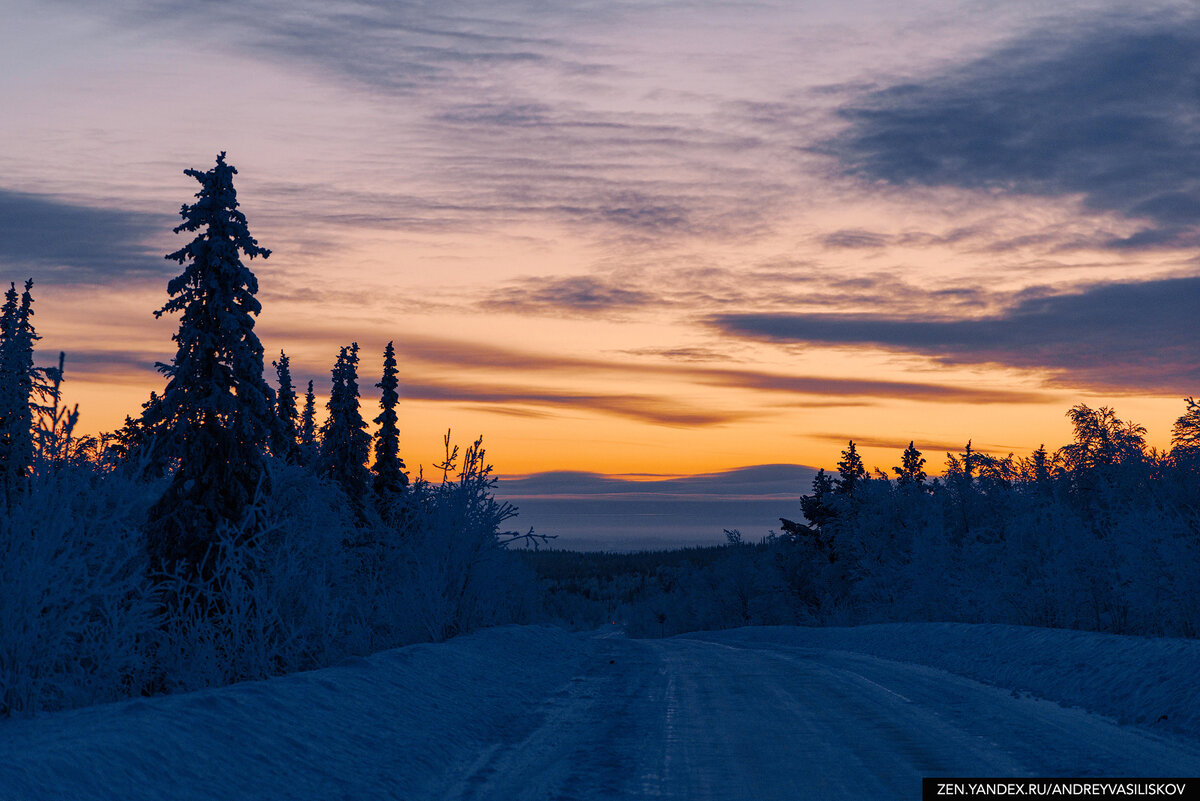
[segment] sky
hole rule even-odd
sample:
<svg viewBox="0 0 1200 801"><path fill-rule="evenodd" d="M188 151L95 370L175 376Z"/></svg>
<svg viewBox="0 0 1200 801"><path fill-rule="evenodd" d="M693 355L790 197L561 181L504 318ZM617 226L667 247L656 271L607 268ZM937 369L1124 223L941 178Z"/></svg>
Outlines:
<svg viewBox="0 0 1200 801"><path fill-rule="evenodd" d="M1166 447L1184 396L1197 392L1200 213L1200 16L1190 3L1081 0L775 2L450 0L444 2L0 0L0 280L34 279L41 361L66 351L67 393L90 431L113 429L163 383L153 363L170 359L176 318L154 319L178 266L162 257L183 244L171 230L197 186L182 170L208 168L226 150L252 233L273 255L253 263L264 308L256 329L270 357L286 350L296 379L325 391L339 346L359 341L367 411L386 342L394 339L401 360L403 453L412 469L436 461L446 429L464 444L482 432L490 460L505 477L551 472L639 480L719 473L759 465L832 466L851 437L871 467L889 468L912 439L937 470L949 449L1023 454L1070 440L1067 408L1106 405L1148 427L1150 444Z"/></svg>

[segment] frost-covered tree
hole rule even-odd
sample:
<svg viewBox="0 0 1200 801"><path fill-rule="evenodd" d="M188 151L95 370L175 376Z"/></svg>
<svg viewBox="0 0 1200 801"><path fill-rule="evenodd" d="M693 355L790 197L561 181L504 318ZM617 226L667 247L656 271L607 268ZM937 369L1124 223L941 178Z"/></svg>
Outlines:
<svg viewBox="0 0 1200 801"><path fill-rule="evenodd" d="M398 374L393 341L389 342L385 349L382 381L375 385L381 389L380 407L382 412L373 420L379 426L374 441L374 452L375 458L372 468L375 475L373 484L376 494L383 498L401 493L408 484L408 478L404 471L406 466L399 456L399 442L398 419L396 408L398 401Z"/></svg>
<svg viewBox="0 0 1200 801"><path fill-rule="evenodd" d="M63 401L62 385L65 379L65 353L60 352L57 366L40 368L37 392L42 402L34 408L38 418L33 428L35 457L35 465L39 470L60 468L72 464L79 464L94 457L98 443L94 437L74 435L79 419L79 406L68 407Z"/></svg>
<svg viewBox="0 0 1200 801"><path fill-rule="evenodd" d="M271 447L273 454L289 460L295 460L298 448L297 437L297 399L290 371L290 363L286 353L281 350L279 361L271 363L276 370L279 387L277 394L276 411L277 425L273 435Z"/></svg>
<svg viewBox="0 0 1200 801"><path fill-rule="evenodd" d="M300 419L299 441L303 462L309 464L314 461L318 452L317 434L315 412L315 397L313 380L308 380L304 404Z"/></svg>
<svg viewBox="0 0 1200 801"><path fill-rule="evenodd" d="M37 336L32 323L32 280L27 280L23 291L19 296L14 283L5 294L5 301L0 312L0 491L5 499L11 499L29 473L34 456L33 425L34 392L39 382L39 374L33 363L33 349Z"/></svg>
<svg viewBox="0 0 1200 801"><path fill-rule="evenodd" d="M331 394L327 405L328 417L322 428L319 473L338 482L353 502L360 504L371 487L370 474L366 466L370 449L370 438L360 411L359 391L357 381L358 343L341 348L332 376Z"/></svg>
<svg viewBox="0 0 1200 801"><path fill-rule="evenodd" d="M834 481L823 469L819 469L812 483L812 494L802 496L800 502L803 515L809 522L809 526L784 518L780 518L781 526L785 535L793 542L811 542L833 562L835 558L832 547L832 525L836 520L838 511L834 502L835 490Z"/></svg>
<svg viewBox="0 0 1200 801"><path fill-rule="evenodd" d="M838 462L839 479L835 481L836 492L843 495L851 495L860 484L868 479L868 474L862 459L857 451L855 443L851 439L846 450L842 452L842 460Z"/></svg>
<svg viewBox="0 0 1200 801"><path fill-rule="evenodd" d="M915 447L914 442L912 440L903 453L901 466L892 468L897 475L897 484L902 487L912 486L916 488L923 488L927 477L924 467L927 461Z"/></svg>
<svg viewBox="0 0 1200 801"><path fill-rule="evenodd" d="M1034 451L1029 458L1021 460L1020 471L1022 480L1029 482L1038 487L1045 487L1049 482L1051 477L1052 465L1048 451L1043 443Z"/></svg>
<svg viewBox="0 0 1200 801"><path fill-rule="evenodd" d="M182 223L173 231L196 234L189 244L165 257L184 266L182 273L168 283L169 301L154 314L182 313L179 329L173 337L178 349L171 363L157 365L167 379L167 387L146 423L158 439L157 446L178 463L172 483L150 513L148 545L153 561L159 566L181 565L187 571L201 566L221 524L238 524L262 476L262 458L274 425L274 394L263 378L263 348L253 328L260 309L257 279L241 258L269 257L270 251L258 246L239 207L232 179L237 171L221 153L209 171L185 170L202 185L195 203L181 207Z"/></svg>
<svg viewBox="0 0 1200 801"><path fill-rule="evenodd" d="M149 475L173 467L166 458L159 458L155 448L156 438L155 421L163 419L160 410L163 397L153 390L148 400L142 404L142 413L137 417L126 416L122 428L104 437L106 443L105 456L107 460L124 465L141 464Z"/></svg>
<svg viewBox="0 0 1200 801"><path fill-rule="evenodd" d="M1061 448L1058 453L1068 470L1076 474L1083 473L1133 460L1139 460L1144 456L1146 429L1138 424L1121 420L1110 407L1092 409L1084 404L1078 404L1066 413L1074 428L1075 441Z"/></svg>
<svg viewBox="0 0 1200 801"><path fill-rule="evenodd" d="M1173 426L1172 445L1172 456L1180 463L1196 461L1200 456L1200 404L1195 401L1192 396L1185 398L1186 410L1175 422Z"/></svg>

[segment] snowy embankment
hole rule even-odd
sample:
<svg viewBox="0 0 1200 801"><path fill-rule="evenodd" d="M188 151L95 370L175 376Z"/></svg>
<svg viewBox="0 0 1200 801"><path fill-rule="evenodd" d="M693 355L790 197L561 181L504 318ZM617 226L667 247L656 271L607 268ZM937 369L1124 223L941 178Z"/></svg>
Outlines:
<svg viewBox="0 0 1200 801"><path fill-rule="evenodd" d="M874 624L847 628L757 627L715 632L699 632L681 636L729 644L835 650L866 654L891 660L929 666L995 686L1029 694L1110 717L1123 724L1143 724L1200 739L1200 641L1168 638L1151 638L1007 625L946 623Z"/></svg>
<svg viewBox="0 0 1200 801"><path fill-rule="evenodd" d="M112 703L25 719L0 721L0 799L125 799L262 799L429 798L448 772L463 771L498 734L520 738L519 727L530 724L526 707L552 692L583 656L577 637L557 629L538 627L500 627L435 645L415 645L353 660L331 668L179 695Z"/></svg>

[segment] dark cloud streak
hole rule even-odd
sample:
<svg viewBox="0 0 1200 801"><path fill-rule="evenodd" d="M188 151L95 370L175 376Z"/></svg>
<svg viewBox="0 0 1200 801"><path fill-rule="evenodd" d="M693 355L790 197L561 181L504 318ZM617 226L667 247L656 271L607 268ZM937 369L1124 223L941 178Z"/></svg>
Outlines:
<svg viewBox="0 0 1200 801"><path fill-rule="evenodd" d="M492 385L466 385L447 383L406 383L400 388L405 399L444 401L465 401L472 404L511 404L595 411L665 426L692 427L725 424L756 416L752 413L703 409L691 407L669 398L643 394L600 394L530 389Z"/></svg>
<svg viewBox="0 0 1200 801"><path fill-rule="evenodd" d="M52 196L0 189L0 262L9 270L16 268L28 273L37 280L43 276L57 284L91 284L106 283L120 277L166 278L172 274L171 266L160 254L144 245L147 240L169 231L173 224L167 215L151 215L114 207L102 208L74 203Z"/></svg>
<svg viewBox="0 0 1200 801"><path fill-rule="evenodd" d="M518 351L482 344L432 338L408 338L401 343L403 357L442 366L478 368L493 370L498 368L560 373L593 374L602 373L657 377L728 388L744 388L791 395L837 397L855 400L865 398L916 399L925 401L954 403L1034 403L1048 400L1044 394L1038 393L956 386L941 384L837 377L784 375L748 370L643 362L610 361ZM516 399L523 393L514 391L503 394Z"/></svg>
<svg viewBox="0 0 1200 801"><path fill-rule="evenodd" d="M1001 364L1018 368L1050 371L1054 384L1108 391L1191 394L1200 380L1200 352L1196 347L1200 326L1195 310L1200 307L1200 278L1179 278L1145 282L1097 285L1075 293L1047 295L1037 293L1016 302L1003 313L987 317L937 320L857 314L728 314L711 317L709 323L728 335L768 341L877 347L929 355L947 364Z"/></svg>

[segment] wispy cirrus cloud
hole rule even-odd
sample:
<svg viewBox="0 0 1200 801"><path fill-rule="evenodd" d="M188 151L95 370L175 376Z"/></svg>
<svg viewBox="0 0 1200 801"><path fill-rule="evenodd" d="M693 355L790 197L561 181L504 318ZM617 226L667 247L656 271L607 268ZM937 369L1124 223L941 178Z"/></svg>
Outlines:
<svg viewBox="0 0 1200 801"><path fill-rule="evenodd" d="M1101 284L1070 293L1050 294L1043 290L1016 299L1004 312L984 317L941 319L863 314L821 314L765 313L720 314L709 318L712 326L728 335L766 341L865 346L929 355L946 364L997 364L1049 372L1053 384L1107 391L1183 394L1193 392L1200 375L1200 355L1194 345L1199 328L1194 310L1200 305L1200 278L1190 277L1131 283Z"/></svg>
<svg viewBox="0 0 1200 801"><path fill-rule="evenodd" d="M321 184L297 185L292 199L277 191L282 219L302 203L307 216L344 224L369 224L414 230L504 228L516 221L550 223L613 246L658 247L682 237L749 236L774 224L773 213L794 194L777 166L797 157L791 143L771 139L764 123L726 113L726 95L679 92L687 101L647 103L658 78L644 56L659 57L657 44L610 34L628 29L639 17L688 11L674 2L627 4L501 2L395 3L377 0L211 2L200 5L179 0L120 0L103 6L76 4L115 21L120 28L151 28L156 35L185 35L219 50L337 85L375 109L373 119L387 121L358 144L378 169L354 177L339 175L340 192L323 192ZM767 161L776 154L774 171L746 167L747 155ZM692 59L696 69L715 69L711 58ZM740 3L707 3L707 10L738 8ZM379 191L384 175L399 190Z"/></svg>

